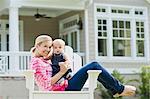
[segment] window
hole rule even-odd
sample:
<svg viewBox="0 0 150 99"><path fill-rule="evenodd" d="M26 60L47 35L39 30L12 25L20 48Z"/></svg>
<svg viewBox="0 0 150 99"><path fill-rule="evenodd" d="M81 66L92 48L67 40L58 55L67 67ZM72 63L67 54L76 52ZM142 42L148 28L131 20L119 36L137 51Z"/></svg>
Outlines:
<svg viewBox="0 0 150 99"><path fill-rule="evenodd" d="M112 20L112 28L113 40L112 38L113 46L113 56L131 56L131 50L130 52L131 48L130 43L131 36L131 32L130 21L118 20Z"/></svg>
<svg viewBox="0 0 150 99"><path fill-rule="evenodd" d="M112 13L125 14L129 14L131 12L127 9L120 9L112 8L111 10L111 14Z"/></svg>
<svg viewBox="0 0 150 99"><path fill-rule="evenodd" d="M146 44L146 43L148 39L145 38L148 33L148 22L146 22L147 18L147 8L137 7L124 6L110 5L102 5L102 7L98 4L99 5L95 5L95 9L96 27L96 31L97 43L96 41L97 50L96 48L97 53L97 57L110 57L110 59L114 59L118 57L123 57L120 59L130 59L147 58L150 56L146 55L146 52L148 52L149 48ZM103 12L103 14L99 14L99 12L102 12L102 9L106 9L108 10L107 12Z"/></svg>
<svg viewBox="0 0 150 99"><path fill-rule="evenodd" d="M97 8L97 12L103 12L101 13L106 12L106 9L104 8Z"/></svg>
<svg viewBox="0 0 150 99"><path fill-rule="evenodd" d="M107 56L107 50L106 52L107 46L107 20L103 19L98 19L98 52L99 56Z"/></svg>
<svg viewBox="0 0 150 99"><path fill-rule="evenodd" d="M136 45L137 49L136 47L137 51L136 55L139 57L144 57L145 56L144 53L144 35L145 37L144 32L144 22L138 21L136 21Z"/></svg>
<svg viewBox="0 0 150 99"><path fill-rule="evenodd" d="M80 32L79 28L77 24L79 20L79 16L77 15L70 17L60 21L60 37L65 40L67 46L68 45L72 47L74 52L80 52L80 40L79 42L80 38L79 33Z"/></svg>
<svg viewBox="0 0 150 99"><path fill-rule="evenodd" d="M75 31L68 32L68 33L64 35L63 34L61 38L67 43L65 44L72 47L74 52L79 52L79 48L78 50L79 46L78 43L79 43L78 39L80 38L78 38L79 32L78 30L73 30Z"/></svg>

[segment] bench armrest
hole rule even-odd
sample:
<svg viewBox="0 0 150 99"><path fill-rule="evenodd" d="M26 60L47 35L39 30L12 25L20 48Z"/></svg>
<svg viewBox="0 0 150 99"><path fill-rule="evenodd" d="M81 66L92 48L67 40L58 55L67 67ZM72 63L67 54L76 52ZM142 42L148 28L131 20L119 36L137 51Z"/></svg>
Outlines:
<svg viewBox="0 0 150 99"><path fill-rule="evenodd" d="M34 91L34 72L36 71L32 70L27 70L23 71L23 73L24 77L25 75L26 84L26 88L30 90L28 91Z"/></svg>
<svg viewBox="0 0 150 99"><path fill-rule="evenodd" d="M97 78L98 76L101 72L101 70L90 70L88 71L89 79L89 90L92 91L97 87ZM34 70L25 70L27 71L23 71L23 75L25 76L26 80L26 88L30 90L30 91L34 91Z"/></svg>

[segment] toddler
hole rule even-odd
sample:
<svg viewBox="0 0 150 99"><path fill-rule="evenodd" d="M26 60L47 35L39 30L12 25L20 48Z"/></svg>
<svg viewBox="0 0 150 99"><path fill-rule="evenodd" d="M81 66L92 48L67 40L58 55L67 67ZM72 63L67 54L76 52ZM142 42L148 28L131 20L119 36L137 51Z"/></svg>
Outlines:
<svg viewBox="0 0 150 99"><path fill-rule="evenodd" d="M51 56L52 69L53 71L52 72L52 76L53 76L59 72L60 71L60 67L59 64L65 64L68 68L68 70L58 82L61 82L63 78L64 79L70 79L72 76L72 71L69 66L70 65L69 62L70 64L68 56L64 53L65 43L62 39L55 39L53 42L53 52Z"/></svg>

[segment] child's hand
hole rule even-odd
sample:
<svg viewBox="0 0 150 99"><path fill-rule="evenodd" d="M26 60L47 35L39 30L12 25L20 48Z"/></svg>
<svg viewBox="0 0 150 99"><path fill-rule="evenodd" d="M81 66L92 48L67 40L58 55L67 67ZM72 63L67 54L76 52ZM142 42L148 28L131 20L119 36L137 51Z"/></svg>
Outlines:
<svg viewBox="0 0 150 99"><path fill-rule="evenodd" d="M59 62L60 70L60 72L65 74L67 71L68 70L65 64L63 63L65 62Z"/></svg>
<svg viewBox="0 0 150 99"><path fill-rule="evenodd" d="M59 66L62 65L66 66L67 70L68 69L70 68L70 64L69 66L66 62L59 62Z"/></svg>

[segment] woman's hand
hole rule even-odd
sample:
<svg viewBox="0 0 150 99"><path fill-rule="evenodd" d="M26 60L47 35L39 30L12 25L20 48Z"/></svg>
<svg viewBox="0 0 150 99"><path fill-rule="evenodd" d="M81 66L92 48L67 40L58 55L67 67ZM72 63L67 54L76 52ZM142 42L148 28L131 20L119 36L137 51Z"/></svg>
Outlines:
<svg viewBox="0 0 150 99"><path fill-rule="evenodd" d="M59 62L60 70L57 74L52 77L51 81L51 85L55 84L67 71L69 69L67 68L65 63L63 62Z"/></svg>

